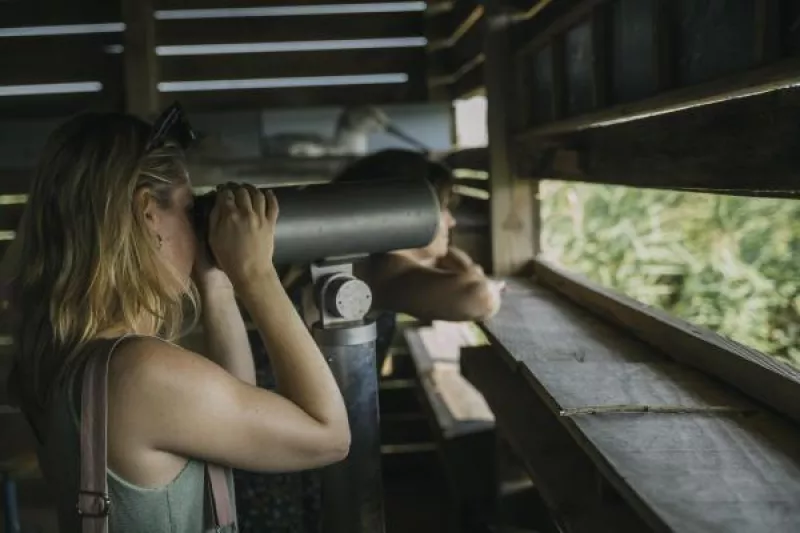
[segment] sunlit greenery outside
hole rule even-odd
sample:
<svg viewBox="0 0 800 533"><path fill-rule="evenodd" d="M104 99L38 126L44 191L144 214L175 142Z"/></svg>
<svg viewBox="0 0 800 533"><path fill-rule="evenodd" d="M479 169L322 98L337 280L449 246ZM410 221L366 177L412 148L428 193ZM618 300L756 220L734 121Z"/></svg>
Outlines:
<svg viewBox="0 0 800 533"><path fill-rule="evenodd" d="M692 323L707 327L719 334L800 367L800 200L739 197L576 183L546 181L541 183L542 229L542 251L544 257L640 301L665 310Z"/></svg>

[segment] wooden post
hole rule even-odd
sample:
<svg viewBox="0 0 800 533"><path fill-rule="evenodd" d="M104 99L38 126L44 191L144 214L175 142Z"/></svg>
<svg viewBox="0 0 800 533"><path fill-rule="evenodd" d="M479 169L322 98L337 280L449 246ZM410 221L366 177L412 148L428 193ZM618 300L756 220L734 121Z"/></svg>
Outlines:
<svg viewBox="0 0 800 533"><path fill-rule="evenodd" d="M494 276L504 276L520 273L536 255L539 229L536 193L538 187L536 182L518 179L518 158L512 147L512 124L518 111L511 77L514 71L513 51L510 45L510 30L511 18L506 10L493 1L487 4L486 18L485 65L485 80L488 103L488 121L490 168L492 262Z"/></svg>
<svg viewBox="0 0 800 533"><path fill-rule="evenodd" d="M126 26L125 33L124 53L125 71L125 110L129 113L136 115L143 119L153 119L158 112L159 102L159 95L157 90L158 76L158 64L155 48L155 25L154 12L152 0L122 0L122 9L123 19Z"/></svg>

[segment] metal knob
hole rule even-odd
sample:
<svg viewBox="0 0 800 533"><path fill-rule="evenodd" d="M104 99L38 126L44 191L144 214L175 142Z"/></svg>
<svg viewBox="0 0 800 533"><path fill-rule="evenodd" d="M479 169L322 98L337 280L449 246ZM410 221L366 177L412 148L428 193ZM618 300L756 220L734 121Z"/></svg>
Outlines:
<svg viewBox="0 0 800 533"><path fill-rule="evenodd" d="M332 316L346 320L358 320L364 317L369 311L372 304L372 295L368 285L360 279L342 274L330 276L325 282L322 289L322 300L325 310Z"/></svg>

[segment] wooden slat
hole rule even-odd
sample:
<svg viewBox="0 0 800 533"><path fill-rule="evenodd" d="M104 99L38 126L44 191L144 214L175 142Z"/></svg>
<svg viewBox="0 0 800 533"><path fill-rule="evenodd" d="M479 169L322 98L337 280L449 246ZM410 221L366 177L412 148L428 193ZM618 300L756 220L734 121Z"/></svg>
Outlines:
<svg viewBox="0 0 800 533"><path fill-rule="evenodd" d="M126 25L125 36L125 80L124 84L125 96L125 110L144 119L153 119L158 110L159 103L157 85L159 79L158 68L158 63L155 50L155 33L154 10L152 0L122 0L123 17Z"/></svg>
<svg viewBox="0 0 800 533"><path fill-rule="evenodd" d="M475 58L484 53L485 27L485 18L481 16L469 29L453 46L448 49L448 55L447 60L451 73L456 73L466 65L474 62Z"/></svg>
<svg viewBox="0 0 800 533"><path fill-rule="evenodd" d="M330 105L384 104L425 101L425 88L408 83L403 84L338 86L334 87L305 87L280 89L215 91L175 93L162 93L162 102L171 101L177 97L188 110L256 109L270 107L292 107Z"/></svg>
<svg viewBox="0 0 800 533"><path fill-rule="evenodd" d="M796 402L800 394L800 371L771 357L715 334L707 329L694 325L590 282L582 277L543 261L537 261L535 270L537 278L581 305L605 318L630 330L633 335L662 350L681 363L694 367L722 380L800 422L800 403Z"/></svg>
<svg viewBox="0 0 800 533"><path fill-rule="evenodd" d="M453 8L430 17L427 28L427 36L433 48L455 46L465 33L469 31L474 24L482 18L483 12L483 7L473 0L460 0L453 3Z"/></svg>
<svg viewBox="0 0 800 533"><path fill-rule="evenodd" d="M18 225L25 207L25 204L14 204L10 205L0 205L0 231L12 231L16 229Z"/></svg>
<svg viewBox="0 0 800 533"><path fill-rule="evenodd" d="M119 2L104 0L78 0L67 2L56 0L25 0L19 1L13 0L0 3L0 28L79 24L121 22L120 7Z"/></svg>
<svg viewBox="0 0 800 533"><path fill-rule="evenodd" d="M560 422L559 418L554 414L529 386L516 363L507 364L502 358L506 352L500 347L492 346L490 350L464 352L461 365L464 376L481 391L495 414L497 431L510 445L516 456L520 458L535 484L539 495L545 500L553 518L564 530L573 533L645 533L651 531L623 500L604 501L598 490L598 475L595 467Z"/></svg>
<svg viewBox="0 0 800 533"><path fill-rule="evenodd" d="M449 92L451 100L460 99L465 99L484 92L486 84L485 77L485 57L482 53L477 59L476 63L468 65L468 70L458 72L456 79L449 87Z"/></svg>
<svg viewBox="0 0 800 533"><path fill-rule="evenodd" d="M333 2L330 0L281 0L273 2L269 0L156 0L155 4L157 9L164 10L191 9L239 8L266 7L280 6L323 5L330 5L339 2ZM352 4L359 4L386 3L395 2L398 0L342 0L341 3Z"/></svg>
<svg viewBox="0 0 800 533"><path fill-rule="evenodd" d="M109 75L110 64L120 62L120 55L108 54L104 52L104 46L121 43L121 34L96 34L94 35L74 35L31 37L0 38L0 85L15 85L95 81L104 81Z"/></svg>
<svg viewBox="0 0 800 533"><path fill-rule="evenodd" d="M798 426L755 403L733 389L685 365L666 359L660 352L567 301L561 295L526 282L510 282L500 312L485 325L494 345L502 347L521 369L529 385L559 419L602 474L647 523L656 531L702 531L706 533L746 533L777 530L791 531L800 528L800 449L796 444L800 434ZM568 415L570 408L621 406L625 409L673 407L704 409L725 406L731 413L635 414ZM687 360L699 352L683 349ZM615 311L606 308L604 317ZM660 336L651 331L647 337Z"/></svg>
<svg viewBox="0 0 800 533"><path fill-rule="evenodd" d="M377 74L384 73L413 72L415 77L424 77L425 53L422 48L397 48L395 49L372 49L279 53L218 55L198 56L166 56L161 58L161 77L162 81L266 78Z"/></svg>
<svg viewBox="0 0 800 533"><path fill-rule="evenodd" d="M232 43L304 41L406 37L423 36L424 16L421 12L401 12L399 13L384 13L306 16L231 18L212 20L159 20L156 25L156 37L159 45L186 45Z"/></svg>
<svg viewBox="0 0 800 533"><path fill-rule="evenodd" d="M591 127L579 132L561 135L553 139L560 148L535 164L529 175L557 179L730 194L782 197L800 197L800 124L794 118L800 109L800 90L792 89L745 98L603 127ZM544 145L541 135L544 131L566 131L568 122L576 126L579 122L566 121L531 131L521 144L530 148L519 153L530 155ZM628 110L645 108L634 104Z"/></svg>
<svg viewBox="0 0 800 533"><path fill-rule="evenodd" d="M506 275L519 272L535 256L538 239L536 184L518 179L517 169L511 135L516 96L512 84L510 38L509 28L498 23L489 25L485 45L485 52L487 59L485 70L488 105L488 121L490 168L493 274ZM503 15L494 11L498 6L493 6L486 16Z"/></svg>
<svg viewBox="0 0 800 533"><path fill-rule="evenodd" d="M98 110L106 111L119 110L118 92L112 90L95 93L14 96L0 97L0 118L66 118L83 111Z"/></svg>
<svg viewBox="0 0 800 533"><path fill-rule="evenodd" d="M27 194L31 183L32 170L23 168L0 168L0 194L6 195Z"/></svg>
<svg viewBox="0 0 800 533"><path fill-rule="evenodd" d="M521 47L520 52L532 53L549 43L557 36L562 34L570 28L585 20L589 19L596 8L610 0L582 0L576 3L572 3L574 7L558 18L554 20L542 31L535 33L528 33L528 38L534 37ZM566 1L564 7L568 7Z"/></svg>

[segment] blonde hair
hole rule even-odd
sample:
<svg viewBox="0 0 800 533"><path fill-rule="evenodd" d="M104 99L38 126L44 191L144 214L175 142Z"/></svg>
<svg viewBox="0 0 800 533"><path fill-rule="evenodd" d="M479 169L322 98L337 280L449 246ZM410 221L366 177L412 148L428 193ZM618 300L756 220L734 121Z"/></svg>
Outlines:
<svg viewBox="0 0 800 533"><path fill-rule="evenodd" d="M188 181L182 151L172 144L144 153L151 126L131 116L113 113L79 115L59 127L50 137L39 162L20 229L23 236L21 254L14 282L12 306L16 315L14 379L24 406L42 409L56 383L75 363L84 345L108 331L160 334L173 338L182 330L185 297L197 309L196 290L191 282L182 278L159 254L157 240L145 223L144 214L135 201L136 193L146 187L160 207L170 207L174 190Z"/></svg>

